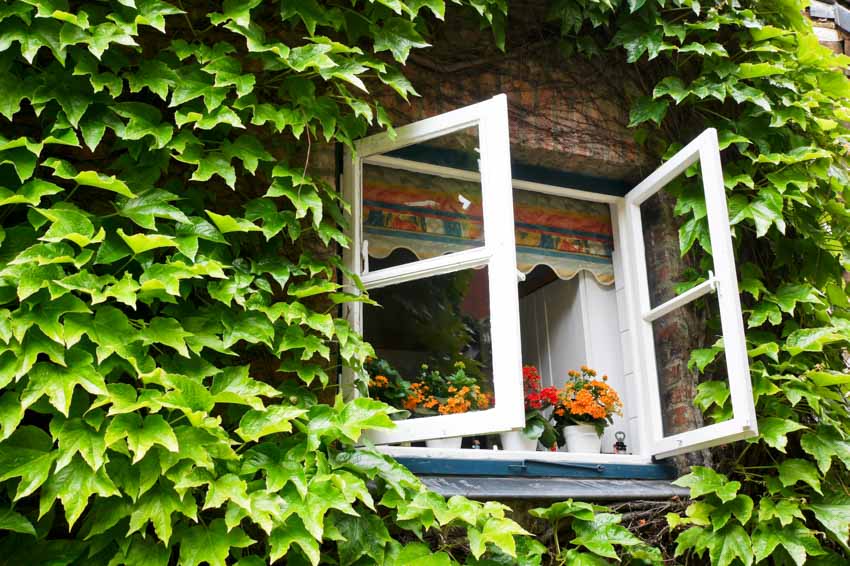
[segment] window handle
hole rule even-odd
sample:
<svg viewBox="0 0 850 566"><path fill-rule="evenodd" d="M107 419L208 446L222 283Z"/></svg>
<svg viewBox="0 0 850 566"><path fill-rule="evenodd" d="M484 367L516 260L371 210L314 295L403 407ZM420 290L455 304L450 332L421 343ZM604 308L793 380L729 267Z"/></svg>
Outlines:
<svg viewBox="0 0 850 566"><path fill-rule="evenodd" d="M524 282L526 279L526 274L519 270L517 270L517 280L520 282Z"/></svg>
<svg viewBox="0 0 850 566"><path fill-rule="evenodd" d="M586 469L600 473L604 473L605 469L604 465L600 464L588 464L565 462L558 462L543 460L528 459L522 461L522 464L518 465L509 465L507 469L524 474L528 472L528 464L537 464L547 466L552 466L566 468Z"/></svg>
<svg viewBox="0 0 850 566"><path fill-rule="evenodd" d="M361 247L361 255L363 268L362 269L362 273L369 273L369 255L368 251L369 245L369 240L363 239Z"/></svg>

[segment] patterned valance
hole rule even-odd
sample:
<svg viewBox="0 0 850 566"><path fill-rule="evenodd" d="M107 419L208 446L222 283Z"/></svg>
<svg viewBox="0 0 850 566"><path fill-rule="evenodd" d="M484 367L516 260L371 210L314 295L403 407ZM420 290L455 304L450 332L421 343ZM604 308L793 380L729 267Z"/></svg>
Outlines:
<svg viewBox="0 0 850 566"><path fill-rule="evenodd" d="M408 249L420 260L483 245L481 190L477 183L367 165L363 172L363 207L364 229L370 256L384 258L398 248ZM589 271L602 284L612 284L614 279L611 255L613 239L610 213L608 205L514 189L515 231L518 269L525 273L542 264L550 267L561 279L571 279L581 270Z"/></svg>

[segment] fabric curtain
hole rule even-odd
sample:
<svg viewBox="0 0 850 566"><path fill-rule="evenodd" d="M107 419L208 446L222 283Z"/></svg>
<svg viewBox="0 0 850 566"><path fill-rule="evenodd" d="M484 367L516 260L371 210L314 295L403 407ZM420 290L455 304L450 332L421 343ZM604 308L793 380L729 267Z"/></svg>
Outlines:
<svg viewBox="0 0 850 566"><path fill-rule="evenodd" d="M363 226L370 256L383 259L399 248L408 249L420 260L484 245L481 190L478 183L369 165L365 165L363 173ZM562 279L570 279L581 271L588 271L602 284L611 284L614 280L612 259L613 235L609 205L514 189L515 232L518 269L526 274L539 265L547 265Z"/></svg>

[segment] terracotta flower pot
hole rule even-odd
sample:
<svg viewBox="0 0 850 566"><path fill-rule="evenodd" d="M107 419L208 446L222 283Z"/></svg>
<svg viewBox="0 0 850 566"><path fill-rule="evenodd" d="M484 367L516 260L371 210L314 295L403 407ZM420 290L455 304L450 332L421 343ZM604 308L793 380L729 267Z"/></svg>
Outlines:
<svg viewBox="0 0 850 566"><path fill-rule="evenodd" d="M565 440L566 451L580 453L592 453L596 454L601 452L601 446L602 440L594 425L585 424L573 425L563 427L563 432Z"/></svg>
<svg viewBox="0 0 850 566"><path fill-rule="evenodd" d="M503 450L518 451L536 451L537 449L538 439L530 439L520 430L513 430L500 433L501 446Z"/></svg>

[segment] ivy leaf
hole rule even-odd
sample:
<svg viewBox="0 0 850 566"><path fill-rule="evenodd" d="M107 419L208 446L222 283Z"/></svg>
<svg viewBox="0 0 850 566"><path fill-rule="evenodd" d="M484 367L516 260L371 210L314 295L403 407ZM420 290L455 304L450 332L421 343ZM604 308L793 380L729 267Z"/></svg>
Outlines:
<svg viewBox="0 0 850 566"><path fill-rule="evenodd" d="M708 547L712 565L721 566L728 566L738 559L746 566L752 565L753 559L752 543L746 531L739 524L727 524L722 530L712 533Z"/></svg>
<svg viewBox="0 0 850 566"><path fill-rule="evenodd" d="M797 501L789 499L782 499L776 502L764 496L759 503L758 519L760 523L766 523L775 518L779 520L782 526L786 526L792 523L795 517L805 521L804 516Z"/></svg>
<svg viewBox="0 0 850 566"><path fill-rule="evenodd" d="M40 239L47 242L55 243L68 240L83 248L91 243L97 243L103 241L106 232L101 228L96 235L94 227L87 215L72 205L64 204L57 205L49 209L32 209L52 222L51 226Z"/></svg>
<svg viewBox="0 0 850 566"><path fill-rule="evenodd" d="M13 434L23 419L24 414L24 410L21 406L18 394L12 391L6 391L0 398L0 427L2 427L2 433L0 433L0 441L6 440Z"/></svg>
<svg viewBox="0 0 850 566"><path fill-rule="evenodd" d="M140 194L135 199L129 199L118 204L117 209L119 214L130 219L143 228L153 231L157 230L155 219L160 218L171 220L180 223L190 223L189 219L182 211L168 203L177 199L176 195L160 189L153 189Z"/></svg>
<svg viewBox="0 0 850 566"><path fill-rule="evenodd" d="M13 478L22 478L15 489L14 502L31 494L43 484L49 477L53 463L57 456L56 451L51 451L52 441L45 432L33 426L25 426L19 428L4 442L0 446L0 482L5 482Z"/></svg>
<svg viewBox="0 0 850 566"><path fill-rule="evenodd" d="M795 458L793 459L787 459L781 462L778 467L779 475L779 479L783 486L787 487L792 486L801 481L807 484L818 493L822 495L820 479L816 466L810 461Z"/></svg>
<svg viewBox="0 0 850 566"><path fill-rule="evenodd" d="M745 196L738 194L733 196L728 203L731 217L730 224L735 225L746 219L751 219L755 225L757 238L764 236L772 225L776 225L779 232L784 234L786 227L783 214L783 200L779 192L773 189L765 188L760 190L756 199L748 202Z"/></svg>
<svg viewBox="0 0 850 566"><path fill-rule="evenodd" d="M157 414L144 416L144 420L138 413L126 413L115 416L107 427L105 438L107 445L110 446L119 440L126 439L129 449L134 455L133 463L138 463L154 445L159 445L172 452L179 452L179 447L177 439L171 427L165 420L162 415Z"/></svg>
<svg viewBox="0 0 850 566"><path fill-rule="evenodd" d="M131 198L136 196L128 187L125 183L114 176L108 176L95 171L84 171L78 172L69 162L55 158L48 158L42 164L54 170L54 175L60 178L74 181L80 185L88 186L103 189L109 191Z"/></svg>
<svg viewBox="0 0 850 566"><path fill-rule="evenodd" d="M739 494L732 500L721 505L711 513L711 520L713 528L716 530L720 529L728 523L729 519L733 516L744 526L751 518L754 505L752 499L748 496L743 494Z"/></svg>
<svg viewBox="0 0 850 566"><path fill-rule="evenodd" d="M709 468L698 466L693 466L690 473L677 479L673 483L681 487L688 487L691 491L691 498L695 499L703 495L714 493L724 502L728 502L735 498L738 490L741 486L740 482L736 481L729 481L724 475L720 474Z"/></svg>
<svg viewBox="0 0 850 566"><path fill-rule="evenodd" d="M265 408L260 396L273 398L280 396L280 392L272 386L249 377L250 366L242 366L225 368L221 373L215 376L210 391L217 403L231 403L248 405L259 412Z"/></svg>
<svg viewBox="0 0 850 566"><path fill-rule="evenodd" d="M39 206L41 201L44 197L60 193L64 190L57 185L40 179L31 179L22 185L17 191L13 192L7 189L0 187L0 206L15 204L28 204L35 207Z"/></svg>
<svg viewBox="0 0 850 566"><path fill-rule="evenodd" d="M784 453L787 445L787 434L793 432L808 428L795 421L776 417L766 417L758 420L758 429L762 440L770 446Z"/></svg>
<svg viewBox="0 0 850 566"><path fill-rule="evenodd" d="M670 96L678 105L690 95L690 90L686 87L684 83L679 77L666 77L654 87L652 96L654 100L666 96Z"/></svg>
<svg viewBox="0 0 850 566"><path fill-rule="evenodd" d="M187 493L181 499L174 490L159 485L145 494L133 506L127 536L142 529L148 522L152 522L156 534L163 543L168 545L172 534L172 513L179 512L190 519L197 520L197 506L193 496Z"/></svg>
<svg viewBox="0 0 850 566"><path fill-rule="evenodd" d="M138 70L134 73L129 73L125 75L128 81L131 93L135 93L140 92L143 88L147 88L165 102L168 96L169 90L174 88L179 78L177 72L164 62L153 59L142 59L139 64Z"/></svg>
<svg viewBox="0 0 850 566"><path fill-rule="evenodd" d="M407 19L394 17L384 20L383 26L371 25L370 30L374 39L374 52L390 51L397 62L404 64L412 48L413 49L428 47L429 45L416 30L414 24Z"/></svg>
<svg viewBox="0 0 850 566"><path fill-rule="evenodd" d="M826 474L831 467L832 457L835 456L839 458L846 468L850 469L850 443L831 426L819 424L814 432L804 434L800 440L800 445L804 451L814 457L822 473Z"/></svg>
<svg viewBox="0 0 850 566"><path fill-rule="evenodd" d="M65 510L65 516L70 529L74 525L85 509L91 495L98 495L102 497L108 497L119 494L117 488L106 474L104 469L95 472L80 458L74 457L69 465L51 474L41 493L39 507L39 515L43 516L52 506L56 498L61 501Z"/></svg>
<svg viewBox="0 0 850 566"><path fill-rule="evenodd" d="M0 530L15 532L36 536L36 532L31 522L24 516L10 508L0 510Z"/></svg>
<svg viewBox="0 0 850 566"><path fill-rule="evenodd" d="M669 104L668 100L655 100L650 97L644 97L640 98L632 105L628 127L634 127L645 122L650 121L660 125L666 114Z"/></svg>
<svg viewBox="0 0 850 566"><path fill-rule="evenodd" d="M179 558L180 564L188 566L198 566L205 561L211 566L226 566L231 548L245 548L256 542L246 535L242 529L237 527L228 531L224 519L215 519L208 526L201 524L183 527L177 537L180 551Z"/></svg>
<svg viewBox="0 0 850 566"><path fill-rule="evenodd" d="M178 351L181 355L187 358L190 356L184 338L193 336L193 334L185 331L178 321L172 318L154 317L147 326L141 331L140 335L144 344L160 343L171 347Z"/></svg>
<svg viewBox="0 0 850 566"><path fill-rule="evenodd" d="M275 529L269 538L269 543L271 547L271 551L269 557L270 562L274 562L286 555L293 544L298 545L310 561L313 566L319 565L320 556L319 543L313 535L305 529L303 522L296 516L291 516L287 521L285 525Z"/></svg>
<svg viewBox="0 0 850 566"><path fill-rule="evenodd" d="M256 441L265 436L282 432L288 432L292 430L291 421L307 412L306 410L291 406L273 405L263 410L257 410L253 409L246 412L240 420L236 433L246 442Z"/></svg>
<svg viewBox="0 0 850 566"><path fill-rule="evenodd" d="M802 566L807 560L807 556L816 556L824 553L813 533L796 519L791 525L779 528L773 525L760 525L753 534L752 542L755 559L760 561L771 555L777 546L781 545L787 552L798 566Z"/></svg>
<svg viewBox="0 0 850 566"><path fill-rule="evenodd" d="M133 252L135 254L140 254L150 250L165 247L172 247L176 245L174 237L158 234L139 234L127 235L121 227L116 232Z"/></svg>
<svg viewBox="0 0 850 566"><path fill-rule="evenodd" d="M112 110L118 115L128 120L122 134L123 138L129 140L141 140L150 134L156 142L155 148L160 149L165 147L173 136L173 128L170 124L163 122L161 113L154 107L145 103L133 102L124 102L113 106Z"/></svg>
<svg viewBox="0 0 850 566"><path fill-rule="evenodd" d="M230 473L222 476L213 481L209 486L203 508L207 509L220 507L226 502L231 501L243 508L250 510L251 504L247 492L247 483L234 474Z"/></svg>
<svg viewBox="0 0 850 566"><path fill-rule="evenodd" d="M93 471L98 471L105 463L106 444L104 438L104 434L92 428L84 421L78 418L64 420L57 435L59 447L59 456L56 461L56 467L54 473L60 470L70 463L73 457L78 453Z"/></svg>
<svg viewBox="0 0 850 566"><path fill-rule="evenodd" d="M794 331L787 338L784 347L793 357L803 352L819 352L823 350L823 346L837 342L845 341L848 339L847 334L834 327L826 327L802 329Z"/></svg>
<svg viewBox="0 0 850 566"><path fill-rule="evenodd" d="M357 442L363 430L381 428L385 429L395 427L393 422L388 415L397 411L393 408L376 400L360 397L343 405L339 414L339 431L353 442Z"/></svg>
<svg viewBox="0 0 850 566"><path fill-rule="evenodd" d="M804 284L786 284L779 288L776 293L767 295L767 299L777 304L783 312L793 315L795 307L799 303L807 303L822 304L816 292L812 286Z"/></svg>
<svg viewBox="0 0 850 566"><path fill-rule="evenodd" d="M227 215L220 215L206 209L207 214L222 234L233 232L240 232L261 231L261 228L249 221L241 218L237 218Z"/></svg>
<svg viewBox="0 0 850 566"><path fill-rule="evenodd" d="M80 387L94 395L105 395L107 391L103 376L92 365L92 356L80 350L69 350L65 357L69 367L64 367L46 362L37 363L28 374L28 383L21 395L21 406L27 408L46 395L53 406L67 417L69 413L73 393L76 387Z"/></svg>
<svg viewBox="0 0 850 566"><path fill-rule="evenodd" d="M846 550L850 550L850 546L848 546L848 538L850 535L850 500L844 495L831 494L829 497L817 500L804 507L813 513L815 517L824 527L834 540L840 544ZM798 514L799 518L804 521L802 514Z"/></svg>

